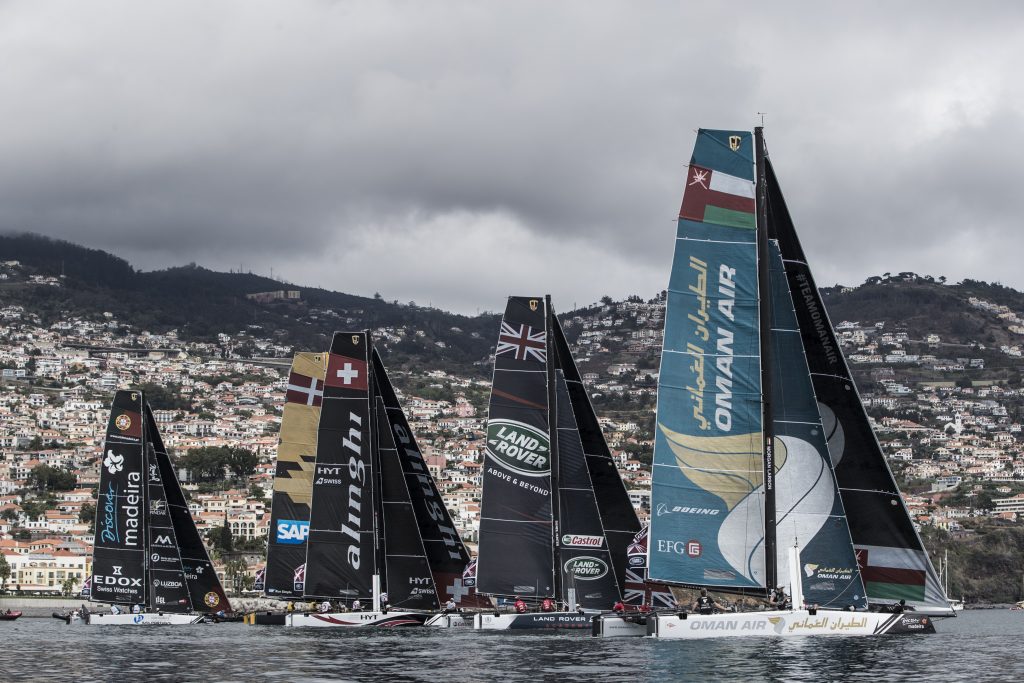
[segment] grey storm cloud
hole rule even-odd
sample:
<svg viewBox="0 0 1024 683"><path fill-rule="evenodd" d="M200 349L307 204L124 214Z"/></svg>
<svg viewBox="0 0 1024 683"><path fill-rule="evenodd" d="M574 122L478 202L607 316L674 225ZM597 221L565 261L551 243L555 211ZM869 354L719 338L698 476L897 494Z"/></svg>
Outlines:
<svg viewBox="0 0 1024 683"><path fill-rule="evenodd" d="M113 251L145 270L194 262L217 269L242 267L295 282L466 311L500 308L507 294L551 292L562 309L607 295L650 294L665 288L685 167L696 127L749 128L764 116L770 152L819 282L855 282L871 274L903 270L1024 284L1017 262L1024 248L1016 201L1024 96L1017 73L1024 31L1020 8L1010 3L866 2L847 7L823 3L531 2L68 2L0 2L0 231L33 231Z"/></svg>

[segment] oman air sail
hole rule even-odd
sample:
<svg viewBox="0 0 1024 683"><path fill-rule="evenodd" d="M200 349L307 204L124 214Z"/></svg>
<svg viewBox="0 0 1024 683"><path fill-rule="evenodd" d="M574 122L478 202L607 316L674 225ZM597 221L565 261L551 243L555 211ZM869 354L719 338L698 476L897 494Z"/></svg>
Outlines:
<svg viewBox="0 0 1024 683"><path fill-rule="evenodd" d="M805 283L809 275L768 160L761 132L701 130L689 165L677 230L672 272L669 283L653 457L652 514L648 544L648 579L667 584L757 596L785 583L793 597L794 609L743 615L689 615L663 612L648 620L648 633L661 637L696 638L724 635L800 635L823 633L855 635L934 631L929 617L917 614L886 614L868 611L873 588L856 539L862 526L910 524L904 509L868 511L844 490L844 475L837 466L834 411L821 403L818 355L842 359L819 301L816 315L809 315ZM881 457L869 463L862 451L860 463L879 481L892 483ZM891 544L878 554L909 559ZM847 375L846 395L862 411Z"/></svg>

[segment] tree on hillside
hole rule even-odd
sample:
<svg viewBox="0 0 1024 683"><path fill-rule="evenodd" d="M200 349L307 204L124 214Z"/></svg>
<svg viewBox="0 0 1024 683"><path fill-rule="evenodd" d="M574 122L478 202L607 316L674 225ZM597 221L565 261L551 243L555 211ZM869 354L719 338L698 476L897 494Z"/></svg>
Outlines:
<svg viewBox="0 0 1024 683"><path fill-rule="evenodd" d="M28 487L38 492L43 492L51 490L64 491L73 489L76 485L77 481L75 476L72 472L43 464L35 467L31 470L27 479Z"/></svg>

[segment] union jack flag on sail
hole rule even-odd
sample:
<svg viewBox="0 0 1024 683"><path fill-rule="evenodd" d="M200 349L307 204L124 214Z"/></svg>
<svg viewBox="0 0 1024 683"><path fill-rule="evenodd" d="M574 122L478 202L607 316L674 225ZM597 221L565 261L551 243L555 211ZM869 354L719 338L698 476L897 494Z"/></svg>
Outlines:
<svg viewBox="0 0 1024 683"><path fill-rule="evenodd" d="M546 334L544 329L535 332L533 327L523 324L514 326L502 321L500 333L495 355L513 355L516 360L526 360L530 359L542 362L546 362Z"/></svg>
<svg viewBox="0 0 1024 683"><path fill-rule="evenodd" d="M645 605L655 607L676 608L676 603L669 587L663 584L647 582L647 561L648 527L644 526L634 537L632 542L627 549L627 564L623 598L625 604L638 606Z"/></svg>

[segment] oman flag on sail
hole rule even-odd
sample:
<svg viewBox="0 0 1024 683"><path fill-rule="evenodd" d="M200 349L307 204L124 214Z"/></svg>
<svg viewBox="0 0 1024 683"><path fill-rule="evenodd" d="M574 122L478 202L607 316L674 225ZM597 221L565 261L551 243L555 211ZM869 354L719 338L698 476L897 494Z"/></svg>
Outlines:
<svg viewBox="0 0 1024 683"><path fill-rule="evenodd" d="M754 183L749 180L691 164L680 213L681 218L732 227L756 229L755 213Z"/></svg>

